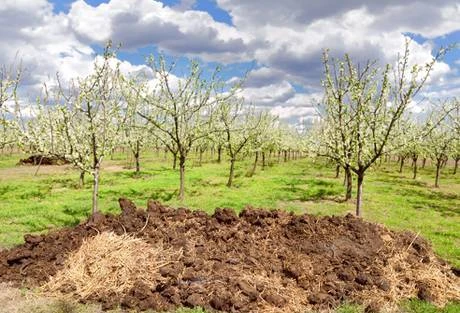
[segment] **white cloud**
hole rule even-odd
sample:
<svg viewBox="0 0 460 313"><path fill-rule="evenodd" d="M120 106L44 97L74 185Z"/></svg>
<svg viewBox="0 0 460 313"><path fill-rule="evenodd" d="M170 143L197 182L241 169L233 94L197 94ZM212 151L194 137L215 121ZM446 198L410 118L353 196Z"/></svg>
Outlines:
<svg viewBox="0 0 460 313"><path fill-rule="evenodd" d="M82 0L77 0L72 4L69 14L72 27L81 38L89 42L95 42L102 43L110 39L117 43L121 43L124 49L133 49L144 46L155 45L169 52L184 55L200 56L208 60L224 62L225 63L247 59L250 51L251 37L241 33L235 28L224 23L216 22L207 12L192 10L181 11L165 6L160 1L144 0L112 0L108 3L103 3L96 7L87 4Z"/></svg>
<svg viewBox="0 0 460 313"><path fill-rule="evenodd" d="M250 71L244 85L249 88L251 87L254 88L265 86L282 82L285 78L286 74L280 70L276 70L272 68L265 67L261 67L261 68Z"/></svg>
<svg viewBox="0 0 460 313"><path fill-rule="evenodd" d="M286 120L290 120L288 119L294 120L307 116L312 116L316 114L315 108L311 107L306 107L300 108L293 106L277 106L270 110L272 114L279 117L280 118Z"/></svg>
<svg viewBox="0 0 460 313"><path fill-rule="evenodd" d="M177 5L173 6L173 9L180 11L184 11L192 9L196 3L196 0L181 0Z"/></svg>
<svg viewBox="0 0 460 313"><path fill-rule="evenodd" d="M420 1L410 0L403 3L399 1L341 1L324 0L320 3L289 0L281 2L272 0L256 0L252 1L236 0L218 0L218 4L231 14L236 29L265 43L256 47L254 53L256 61L272 69L280 71L291 80L313 87L318 86L322 74L321 55L324 48L329 48L333 56L340 56L347 52L356 60L361 62L371 59L377 59L383 62L393 62L396 55L402 51L406 37L403 33L416 33L430 38L447 34L460 28L460 19L453 18L460 15L460 6L457 1ZM411 46L412 59L423 63L431 58L431 46L426 44L421 45L413 42ZM433 74L434 81L451 70L446 64L438 64Z"/></svg>
<svg viewBox="0 0 460 313"><path fill-rule="evenodd" d="M367 17L363 20L354 19L352 24L359 24L363 22L372 22L374 27L387 32L398 31L418 33L426 37L443 35L459 29L460 23L458 16L460 9L460 5L457 0L407 0L403 2L399 0L373 1L360 0L346 1L327 0L319 1L308 1L287 0L283 1L269 0L216 0L220 7L229 12L233 19L233 23L239 28L247 30L256 26L256 29L267 25L287 27L293 29L305 28L320 20L330 20L342 16L351 11L358 11L363 9L368 12Z"/></svg>
<svg viewBox="0 0 460 313"><path fill-rule="evenodd" d="M0 10L0 64L10 64L15 60L21 60L26 73L23 83L23 92L32 95L40 89L43 82L48 80L58 72L65 78L86 74L90 69L90 64L94 57L92 48L80 42L74 35L69 25L68 19L64 14L57 15L53 13L51 5L46 0L28 1L23 0L13 1L8 0L2 3Z"/></svg>
<svg viewBox="0 0 460 313"><path fill-rule="evenodd" d="M297 93L285 103L287 106L304 107L313 107L317 105L322 100L323 94L318 92L314 92L316 93Z"/></svg>
<svg viewBox="0 0 460 313"><path fill-rule="evenodd" d="M250 101L259 106L266 106L268 107L283 103L292 98L295 94L295 90L290 83L286 81L283 81L279 83L266 85L262 87L250 88L244 88L242 95L246 100Z"/></svg>

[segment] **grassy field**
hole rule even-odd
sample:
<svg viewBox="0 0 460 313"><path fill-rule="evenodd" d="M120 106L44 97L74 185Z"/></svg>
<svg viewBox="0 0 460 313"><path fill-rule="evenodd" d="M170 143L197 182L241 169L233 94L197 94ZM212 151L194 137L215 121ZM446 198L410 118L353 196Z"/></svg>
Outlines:
<svg viewBox="0 0 460 313"><path fill-rule="evenodd" d="M172 161L164 159L163 155L148 154L141 161L142 173L137 176L129 166L126 156L120 153L112 160L105 161L101 179L100 206L104 212L118 212L118 197L126 197L132 200L139 206L144 207L148 199L155 199L174 206L184 206L212 212L216 207L229 207L240 210L248 205L267 208L280 208L297 212L326 215L343 215L354 211L354 201L343 202L342 178L336 179L334 168L321 161L306 159L277 163L273 161L263 172L260 167L252 177L245 177L251 166L249 161L237 163L235 186L230 189L225 186L229 164L208 162L199 167L195 159L188 162L186 182L186 200L182 204L177 201L179 172L171 169ZM436 252L456 266L460 268L460 175L453 176L451 168L444 168L441 178L441 188L434 188L434 169L430 166L420 170L418 178L413 181L409 165L401 175L396 164L385 163L370 170L366 178L364 188L364 219L380 223L392 229L408 229L420 234L431 241ZM90 212L91 184L88 176L86 188L78 189L78 172L67 166L42 166L35 177L36 166L16 166L20 155L0 156L0 247L10 247L21 242L24 234L30 232L41 232L57 227L75 225ZM423 303L417 301L406 304L407 312L439 312ZM337 312L359 312L357 308L344 306ZM440 312L460 312L460 306L455 305Z"/></svg>

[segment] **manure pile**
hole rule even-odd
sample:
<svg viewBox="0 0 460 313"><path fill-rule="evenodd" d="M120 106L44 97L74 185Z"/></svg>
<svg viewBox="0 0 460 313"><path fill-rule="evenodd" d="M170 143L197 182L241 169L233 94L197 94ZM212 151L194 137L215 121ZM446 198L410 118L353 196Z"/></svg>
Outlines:
<svg viewBox="0 0 460 313"><path fill-rule="evenodd" d="M100 302L105 310L118 306L143 310L167 311L179 307L203 307L211 311L238 312L304 312L306 308L319 309L332 308L345 301L364 304L372 311L407 298L417 297L439 305L460 299L460 284L459 271L437 257L427 242L415 234L408 232L394 232L350 215L343 217L319 217L308 215L295 215L286 212L247 208L237 216L231 209L217 209L212 216L200 211L191 211L185 208L173 209L149 200L147 210L138 210L130 200L119 199L122 213L118 216L97 214L89 221L72 228L67 228L39 236L25 235L25 244L0 252L0 282L8 281L23 286L40 286L45 293L69 296L83 302Z"/></svg>
<svg viewBox="0 0 460 313"><path fill-rule="evenodd" d="M25 159L20 159L18 164L21 165L63 165L71 163L69 162L64 158L62 158L54 156L32 155Z"/></svg>

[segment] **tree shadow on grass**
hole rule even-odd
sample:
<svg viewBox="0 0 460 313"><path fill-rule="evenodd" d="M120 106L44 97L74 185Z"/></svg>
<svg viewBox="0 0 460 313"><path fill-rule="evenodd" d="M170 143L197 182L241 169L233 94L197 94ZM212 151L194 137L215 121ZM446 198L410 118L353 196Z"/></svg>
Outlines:
<svg viewBox="0 0 460 313"><path fill-rule="evenodd" d="M434 203L427 203L424 201L408 201L412 206L414 210L431 210L439 212L443 217L452 217L460 215L460 211L452 208L448 206L436 204Z"/></svg>
<svg viewBox="0 0 460 313"><path fill-rule="evenodd" d="M55 219L58 223L59 224L65 226L69 226L69 227L78 225L82 219L87 218L89 215L89 208L81 207L72 207L65 205L63 212L64 213L69 217L67 218L55 218Z"/></svg>
<svg viewBox="0 0 460 313"><path fill-rule="evenodd" d="M20 188L16 187L18 186L6 185L5 186L1 186L0 189L0 197L2 197L8 193L12 192Z"/></svg>
<svg viewBox="0 0 460 313"><path fill-rule="evenodd" d="M339 203L345 202L344 198L339 196L339 195L336 190L323 188L320 188L309 191L308 191L301 195L298 199L298 200L303 201L315 201L326 200L333 201Z"/></svg>
<svg viewBox="0 0 460 313"><path fill-rule="evenodd" d="M460 216L460 208L456 205L455 200L460 200L460 196L456 194L450 193L445 193L437 191L423 190L411 190L399 189L394 191L399 195L404 197L406 202L411 205L414 209L419 210L433 210L439 212L442 216L447 217Z"/></svg>
<svg viewBox="0 0 460 313"><path fill-rule="evenodd" d="M138 173L137 173L134 171L120 171L122 172L117 172L113 173L114 176L119 178L138 179L147 179L152 178L157 175L156 174L148 172L142 171Z"/></svg>
<svg viewBox="0 0 460 313"><path fill-rule="evenodd" d="M396 191L399 195L404 196L415 196L421 198L423 198L429 200L443 201L450 200L460 200L460 196L459 194L451 193L447 193L435 190L430 189L420 190L413 189L407 190L409 189L397 189Z"/></svg>
<svg viewBox="0 0 460 313"><path fill-rule="evenodd" d="M156 189L150 194L149 199L157 200L164 201L162 202L170 201L173 197L177 197L178 195L179 194L177 189L170 191L172 190L160 189Z"/></svg>
<svg viewBox="0 0 460 313"><path fill-rule="evenodd" d="M282 190L290 193L294 195L295 199L293 200L306 201L311 201L328 200L338 202L345 201L338 195L341 195L343 191L342 192L341 187L339 191L337 184L334 182L318 179L304 179L295 178L287 180L285 178L284 182L285 186L280 188Z"/></svg>
<svg viewBox="0 0 460 313"><path fill-rule="evenodd" d="M193 178L192 177L191 182L193 186L208 187L215 187L220 186L223 184L220 182L214 182L206 179L200 178Z"/></svg>
<svg viewBox="0 0 460 313"><path fill-rule="evenodd" d="M74 178L60 178L54 177L52 178L44 179L42 185L51 186L49 187L56 188L61 188L76 189L80 188L78 179Z"/></svg>
<svg viewBox="0 0 460 313"><path fill-rule="evenodd" d="M44 188L44 190L34 189L36 190L27 190L18 196L19 199L25 200L36 199L40 199L40 200L44 199L50 195L50 189L48 188Z"/></svg>

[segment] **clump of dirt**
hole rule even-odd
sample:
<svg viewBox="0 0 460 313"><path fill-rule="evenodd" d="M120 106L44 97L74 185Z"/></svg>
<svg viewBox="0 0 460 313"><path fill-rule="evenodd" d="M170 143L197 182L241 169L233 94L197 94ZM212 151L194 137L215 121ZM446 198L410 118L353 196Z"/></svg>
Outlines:
<svg viewBox="0 0 460 313"><path fill-rule="evenodd" d="M34 155L32 155L25 159L21 159L18 164L23 165L63 165L71 163L64 158L63 158L55 156Z"/></svg>
<svg viewBox="0 0 460 313"><path fill-rule="evenodd" d="M91 293L79 298L80 301L98 301L107 309L119 305L125 308L148 309L167 311L180 306L193 307L200 306L212 311L237 312L301 312L308 308L321 309L334 307L345 301L364 304L374 311L385 304L398 302L402 299L417 297L443 306L447 301L460 299L460 277L448 264L435 256L429 244L417 235L409 232L394 232L350 215L343 217L319 217L308 215L298 216L288 212L246 208L237 216L232 209L217 209L212 217L201 211L191 211L184 208L174 209L149 200L146 210L141 210L128 200L120 199L121 215L96 215L90 220L77 226L38 236L25 235L25 244L0 253L0 281L10 281L28 286L42 286L59 276L64 277L70 260L90 237L109 232L141 239L143 244L153 247L164 247L156 257L151 257L152 264L158 264L159 260L175 255L174 262L167 262L156 267L158 279L150 280L137 279L128 292L108 294ZM62 293L73 294L76 288L67 282L58 288ZM146 264L136 263L147 270ZM110 283L104 286L110 291ZM83 265L89 269L89 263Z"/></svg>

